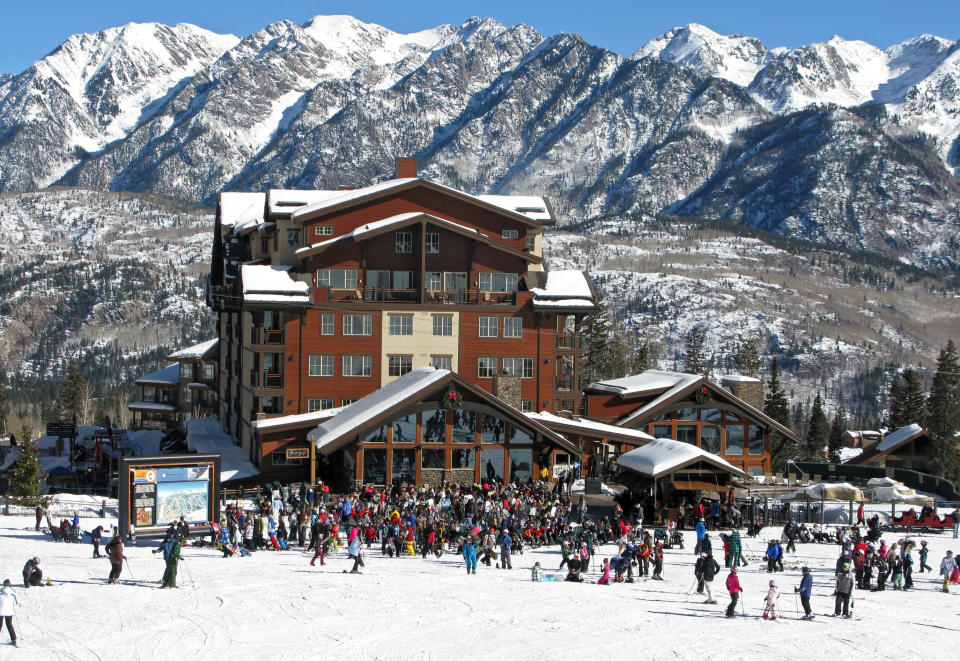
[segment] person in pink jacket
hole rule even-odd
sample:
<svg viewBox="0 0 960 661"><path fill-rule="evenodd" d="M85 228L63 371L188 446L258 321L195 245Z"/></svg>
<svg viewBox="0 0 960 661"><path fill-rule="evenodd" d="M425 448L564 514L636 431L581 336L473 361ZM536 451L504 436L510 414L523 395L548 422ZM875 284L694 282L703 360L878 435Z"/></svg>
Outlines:
<svg viewBox="0 0 960 661"><path fill-rule="evenodd" d="M604 558L603 563L603 572L601 578L597 582L598 584L603 585L609 585L610 578L610 574L609 559Z"/></svg>
<svg viewBox="0 0 960 661"><path fill-rule="evenodd" d="M731 601L726 610L726 617L734 617L737 603L742 589L738 578L737 567L733 566L727 578L725 585L731 597Z"/></svg>
<svg viewBox="0 0 960 661"><path fill-rule="evenodd" d="M780 593L775 580L770 580L768 592L765 598L762 617L765 619L776 620L776 603Z"/></svg>

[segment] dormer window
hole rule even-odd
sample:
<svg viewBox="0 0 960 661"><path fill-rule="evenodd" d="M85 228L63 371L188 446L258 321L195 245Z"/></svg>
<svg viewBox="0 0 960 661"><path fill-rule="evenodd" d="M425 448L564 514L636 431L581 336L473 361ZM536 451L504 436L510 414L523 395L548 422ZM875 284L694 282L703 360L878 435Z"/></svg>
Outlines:
<svg viewBox="0 0 960 661"><path fill-rule="evenodd" d="M333 232L333 227L328 225L318 225L314 227L314 232L316 236L332 236Z"/></svg>
<svg viewBox="0 0 960 661"><path fill-rule="evenodd" d="M519 230L513 229L504 229L501 233L501 238L506 239L519 239Z"/></svg>

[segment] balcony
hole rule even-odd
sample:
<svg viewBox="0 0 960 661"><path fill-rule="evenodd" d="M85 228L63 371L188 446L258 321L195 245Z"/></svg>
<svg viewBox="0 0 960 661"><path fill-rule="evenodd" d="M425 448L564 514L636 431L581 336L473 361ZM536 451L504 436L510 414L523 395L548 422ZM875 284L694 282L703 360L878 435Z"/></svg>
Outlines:
<svg viewBox="0 0 960 661"><path fill-rule="evenodd" d="M555 385L554 390L561 392L573 392L574 390L579 391L581 390L581 384L580 379L572 375L564 375L555 378Z"/></svg>
<svg viewBox="0 0 960 661"><path fill-rule="evenodd" d="M251 373L250 387L257 389L276 389L283 388L283 374L275 372L259 372L254 369Z"/></svg>
<svg viewBox="0 0 960 661"><path fill-rule="evenodd" d="M582 337L578 334L558 334L556 337L556 349L562 351L582 351Z"/></svg>
<svg viewBox="0 0 960 661"><path fill-rule="evenodd" d="M251 330L251 345L261 345L276 346L284 344L284 331L281 329L274 329L253 327Z"/></svg>
<svg viewBox="0 0 960 661"><path fill-rule="evenodd" d="M471 289L444 291L432 290L372 288L359 288L355 289L316 289L316 303L380 303L403 304L491 305L517 305L518 292L510 291L484 291Z"/></svg>

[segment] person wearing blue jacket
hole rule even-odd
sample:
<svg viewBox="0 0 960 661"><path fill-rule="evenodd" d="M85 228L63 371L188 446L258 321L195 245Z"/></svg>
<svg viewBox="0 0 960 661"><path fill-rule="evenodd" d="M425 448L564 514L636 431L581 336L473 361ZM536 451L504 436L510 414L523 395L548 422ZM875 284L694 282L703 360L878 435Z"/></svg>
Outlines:
<svg viewBox="0 0 960 661"><path fill-rule="evenodd" d="M720 503L715 500L711 502L710 511L710 516L711 526L714 530L718 528L720 519L721 511Z"/></svg>
<svg viewBox="0 0 960 661"><path fill-rule="evenodd" d="M465 559L467 574L476 574L477 559L477 555L476 553L477 547L474 543L471 536L464 543L462 549L462 554Z"/></svg>
<svg viewBox="0 0 960 661"><path fill-rule="evenodd" d="M776 569L776 565L779 554L779 545L772 539L768 544L768 548L765 555L766 555L768 566L767 573L773 573Z"/></svg>
<svg viewBox="0 0 960 661"><path fill-rule="evenodd" d="M703 518L700 518L695 526L695 531L697 540L694 551L695 555L699 556L702 552L702 541L706 534L706 527Z"/></svg>
<svg viewBox="0 0 960 661"><path fill-rule="evenodd" d="M806 614L801 619L806 620L810 620L814 619L810 604L810 599L812 592L812 576L808 567L804 566L802 569L802 579L799 587L795 587L795 591L800 595L800 600Z"/></svg>

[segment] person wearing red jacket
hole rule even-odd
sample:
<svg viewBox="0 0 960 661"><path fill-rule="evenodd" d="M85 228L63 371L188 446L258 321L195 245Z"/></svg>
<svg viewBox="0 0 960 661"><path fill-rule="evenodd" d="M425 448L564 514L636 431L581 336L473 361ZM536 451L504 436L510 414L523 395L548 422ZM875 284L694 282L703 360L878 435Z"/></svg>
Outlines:
<svg viewBox="0 0 960 661"><path fill-rule="evenodd" d="M737 567L733 566L727 578L725 585L731 597L731 601L726 610L726 617L734 617L737 603L742 589L738 578Z"/></svg>

